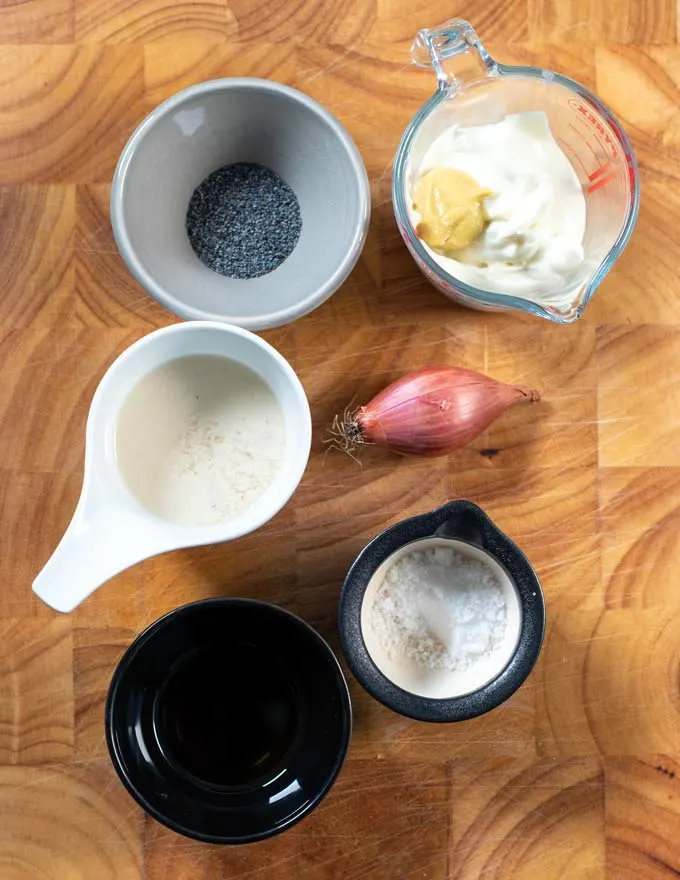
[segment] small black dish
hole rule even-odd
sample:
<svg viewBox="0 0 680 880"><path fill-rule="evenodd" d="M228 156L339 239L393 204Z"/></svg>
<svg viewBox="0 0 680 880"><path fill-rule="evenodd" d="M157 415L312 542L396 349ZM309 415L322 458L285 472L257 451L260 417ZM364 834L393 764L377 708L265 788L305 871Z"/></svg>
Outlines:
<svg viewBox="0 0 680 880"><path fill-rule="evenodd" d="M364 548L349 570L342 589L339 610L339 627L342 646L351 671L368 693L393 711L417 720L432 722L452 722L470 719L490 711L510 697L526 679L539 656L545 629L545 605L540 583L531 565L520 549L500 531L478 506L466 500L455 500L431 512L404 520L383 531ZM519 636L508 662L495 677L476 690L448 698L433 698L416 694L397 685L381 671L369 652L362 627L362 608L367 588L378 568L398 550L426 538L448 538L487 554L499 565L514 586L519 602Z"/></svg>
<svg viewBox="0 0 680 880"><path fill-rule="evenodd" d="M181 606L152 624L128 647L111 679L105 717L107 742L113 765L129 793L151 816L180 834L210 843L237 844L257 841L283 832L314 809L331 787L346 756L351 730L351 708L346 681L332 650L317 632L298 617L274 605L247 599L217 598Z"/></svg>

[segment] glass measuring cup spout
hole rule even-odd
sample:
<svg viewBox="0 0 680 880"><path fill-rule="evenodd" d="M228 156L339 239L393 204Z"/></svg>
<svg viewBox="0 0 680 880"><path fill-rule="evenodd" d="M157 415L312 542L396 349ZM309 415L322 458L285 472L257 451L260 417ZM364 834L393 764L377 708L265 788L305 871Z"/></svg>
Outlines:
<svg viewBox="0 0 680 880"><path fill-rule="evenodd" d="M435 28L420 30L410 50L414 64L434 70L438 87L406 128L395 157L392 184L393 205L401 236L423 274L449 298L471 308L488 311L515 311L536 315L558 323L567 324L577 320L630 239L638 215L639 189L637 162L629 140L615 116L603 102L582 85L558 73L536 67L503 65L490 56L470 23L455 18ZM512 284L502 291L491 279L474 285L457 276L451 267L453 260L444 261L417 236L412 193L426 151L443 132L455 126L470 127L497 124L509 116L533 111L545 114L552 137L570 164L578 180L585 202L585 230L582 241L583 258L578 265L558 279L536 285L530 290Z"/></svg>

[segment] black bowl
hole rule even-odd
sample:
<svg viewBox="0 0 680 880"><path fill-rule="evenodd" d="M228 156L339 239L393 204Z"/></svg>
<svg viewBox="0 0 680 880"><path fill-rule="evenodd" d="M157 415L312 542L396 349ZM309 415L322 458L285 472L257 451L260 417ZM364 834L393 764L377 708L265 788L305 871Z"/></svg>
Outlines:
<svg viewBox="0 0 680 880"><path fill-rule="evenodd" d="M404 520L382 532L363 549L349 570L342 589L339 611L339 627L342 646L351 671L368 693L395 712L418 720L430 722L450 722L466 720L488 712L509 698L527 678L540 654L545 628L545 605L540 583L526 556L508 537L501 532L478 506L466 500L455 500L431 512ZM521 609L521 625L519 639L511 659L497 676L477 690L460 696L438 699L418 695L403 689L386 677L373 660L365 642L361 623L362 605L368 585L379 566L397 550L415 541L431 537L451 538L485 551L504 569L516 589Z"/></svg>
<svg viewBox="0 0 680 880"><path fill-rule="evenodd" d="M226 844L254 842L282 832L313 810L331 787L344 761L351 733L351 707L345 679L330 646L307 624L282 608L249 599L221 598L202 601L180 607L152 624L128 648L113 675L106 705L106 739L115 769L131 795L153 817L178 833L203 841Z"/></svg>

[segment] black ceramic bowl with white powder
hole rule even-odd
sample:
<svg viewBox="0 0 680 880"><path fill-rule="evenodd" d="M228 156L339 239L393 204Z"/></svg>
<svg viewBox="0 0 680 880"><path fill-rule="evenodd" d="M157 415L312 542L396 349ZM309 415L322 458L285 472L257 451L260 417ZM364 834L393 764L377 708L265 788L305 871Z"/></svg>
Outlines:
<svg viewBox="0 0 680 880"><path fill-rule="evenodd" d="M346 578L340 602L339 624L343 649L353 673L370 694L396 712L424 721L459 721L485 713L506 700L527 678L540 652L545 624L545 605L539 581L524 554L491 521L478 506L460 499L427 514L399 522L372 540L355 561Z"/></svg>

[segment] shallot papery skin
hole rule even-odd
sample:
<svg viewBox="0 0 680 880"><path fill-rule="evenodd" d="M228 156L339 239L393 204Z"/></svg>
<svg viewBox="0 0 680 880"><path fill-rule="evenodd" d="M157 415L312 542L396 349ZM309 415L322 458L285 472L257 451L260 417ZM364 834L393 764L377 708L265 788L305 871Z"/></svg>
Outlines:
<svg viewBox="0 0 680 880"><path fill-rule="evenodd" d="M341 427L342 438L350 448L356 443L368 443L400 453L426 455L444 455L461 448L470 442L510 406L520 401L538 401L541 394L530 388L502 383L474 371L456 367L444 366L423 369L410 373L391 384L345 420Z"/></svg>

